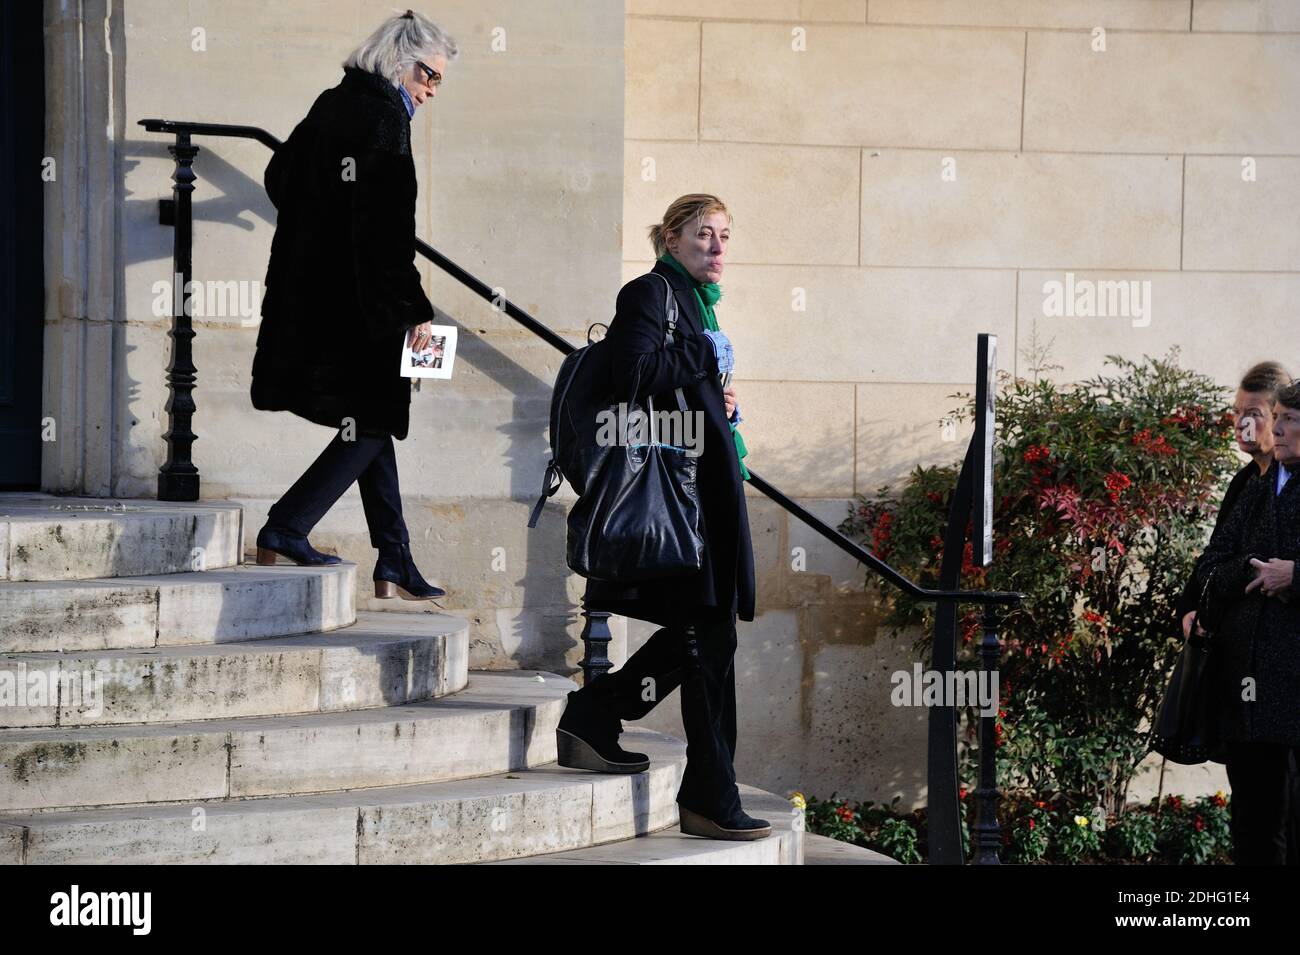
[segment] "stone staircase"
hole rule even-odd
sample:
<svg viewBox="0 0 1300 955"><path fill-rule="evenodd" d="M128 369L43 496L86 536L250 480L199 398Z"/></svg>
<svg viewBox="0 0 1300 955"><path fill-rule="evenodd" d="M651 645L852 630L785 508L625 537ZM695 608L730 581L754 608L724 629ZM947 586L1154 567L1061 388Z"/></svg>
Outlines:
<svg viewBox="0 0 1300 955"><path fill-rule="evenodd" d="M651 770L632 776L594 774L557 767L554 731L572 681L541 671L468 671L468 622L450 614L355 611L356 565L263 568L245 563L242 508L222 503L181 504L0 494L0 863L387 863L802 864L806 839L786 798L742 786L746 808L773 821L772 837L748 844L684 837L677 829L675 795L686 754L682 741L645 730L629 730L624 745L651 755ZM851 853L818 845L817 858L845 865ZM863 849L855 864L888 861Z"/></svg>

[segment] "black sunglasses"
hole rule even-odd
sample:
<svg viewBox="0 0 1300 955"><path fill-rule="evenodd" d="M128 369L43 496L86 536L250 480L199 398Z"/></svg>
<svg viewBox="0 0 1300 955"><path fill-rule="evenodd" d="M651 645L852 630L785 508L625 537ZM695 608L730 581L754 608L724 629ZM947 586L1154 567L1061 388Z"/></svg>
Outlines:
<svg viewBox="0 0 1300 955"><path fill-rule="evenodd" d="M421 61L416 60L416 64L425 74L432 86L436 87L440 86L442 79L441 74L431 68Z"/></svg>

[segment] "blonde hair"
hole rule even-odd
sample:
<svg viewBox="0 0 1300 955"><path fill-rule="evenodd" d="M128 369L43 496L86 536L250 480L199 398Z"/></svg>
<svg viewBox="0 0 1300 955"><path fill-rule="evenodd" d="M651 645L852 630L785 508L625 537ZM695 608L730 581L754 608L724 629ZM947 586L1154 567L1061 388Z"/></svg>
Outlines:
<svg viewBox="0 0 1300 955"><path fill-rule="evenodd" d="M730 213L721 199L711 194L689 194L680 197L672 202L664 214L662 222L650 226L648 230L649 238L654 248L656 257L661 256L667 251L666 232L680 233L683 227L693 219L698 223L706 216L718 212L726 215L729 224L733 221Z"/></svg>
<svg viewBox="0 0 1300 955"><path fill-rule="evenodd" d="M392 16L386 20L359 46L348 56L342 65L383 76L395 85L399 85L404 75L409 72L417 60L443 55L449 61L458 58L458 48L453 38L428 17L408 9L405 13Z"/></svg>

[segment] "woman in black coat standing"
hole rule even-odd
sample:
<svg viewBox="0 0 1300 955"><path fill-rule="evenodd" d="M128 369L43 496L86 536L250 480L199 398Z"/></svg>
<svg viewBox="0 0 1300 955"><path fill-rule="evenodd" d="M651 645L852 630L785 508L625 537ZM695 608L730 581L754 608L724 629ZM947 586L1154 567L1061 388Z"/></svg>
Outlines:
<svg viewBox="0 0 1300 955"><path fill-rule="evenodd" d="M251 389L253 407L263 410L287 410L317 424L340 429L315 462L271 508L257 539L257 563L274 564L281 555L300 565L337 563L340 559L312 549L306 535L353 482L358 482L372 544L380 552L373 575L377 598L435 599L446 592L425 582L413 562L402 511L393 441L407 436L411 381L398 373L404 337L419 351L430 343L433 312L414 264L417 185L410 144L410 122L418 105L435 96L448 60L457 57L455 41L430 20L409 10L384 22L345 62L342 82L322 93L267 166L264 185L279 214L267 272Z"/></svg>
<svg viewBox="0 0 1300 955"><path fill-rule="evenodd" d="M1300 555L1300 433L1300 381L1278 390L1273 423L1274 459L1266 474L1250 482L1201 559L1198 577L1207 590L1207 619L1214 635L1215 677L1220 702L1219 731L1227 746L1227 770L1232 789L1231 827L1237 864L1285 864L1287 857L1288 765L1300 752L1300 593L1295 586L1295 567Z"/></svg>
<svg viewBox="0 0 1300 955"><path fill-rule="evenodd" d="M1279 362L1268 361L1255 364L1242 378L1234 400L1233 412L1234 432L1239 449L1251 458L1231 480L1218 510L1211 540L1220 533L1229 515L1249 481L1266 473L1273 460L1273 410L1278 390L1291 382L1291 377ZM1200 594L1197 588L1199 560L1197 567L1190 576L1176 605L1176 616L1185 637L1189 637Z"/></svg>
<svg viewBox="0 0 1300 955"><path fill-rule="evenodd" d="M703 570L687 576L628 585L588 580L584 607L654 622L661 627L622 667L571 693L556 735L561 765L607 772L638 772L648 767L646 756L619 748L620 721L640 719L679 685L688 759L677 796L682 832L721 839L748 840L770 836L770 825L743 812L735 779L736 717L734 654L737 645L736 618L753 621L755 606L754 564L743 481L748 475L741 460L747 452L735 426L741 422L734 388L724 384L734 366L734 351L712 314L731 230L731 216L716 195L694 194L678 198L649 233L659 259L651 272L629 282L621 289L607 335L616 401L655 399L657 408L678 409L673 392L681 388L696 435L704 437L696 475L704 553ZM674 295L679 317L671 346L665 344L666 295Z"/></svg>

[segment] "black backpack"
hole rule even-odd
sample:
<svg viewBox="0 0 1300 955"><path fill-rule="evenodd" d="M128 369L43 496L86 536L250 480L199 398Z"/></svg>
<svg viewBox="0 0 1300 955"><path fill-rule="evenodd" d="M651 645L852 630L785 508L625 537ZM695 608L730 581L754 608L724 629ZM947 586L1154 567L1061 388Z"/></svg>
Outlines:
<svg viewBox="0 0 1300 955"><path fill-rule="evenodd" d="M591 456L588 450L596 447L600 412L614 406L615 391L608 343L604 340L590 341L591 331L601 322L588 328L588 343L565 357L558 371L551 400L549 430L551 457L546 466L540 495L531 513L527 526L535 528L547 498L555 494L565 479L579 496L585 494L586 468ZM671 343L677 319L677 309L671 286L663 276L657 276L667 285L666 310L667 316L666 343Z"/></svg>

